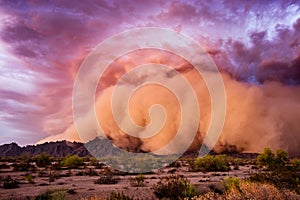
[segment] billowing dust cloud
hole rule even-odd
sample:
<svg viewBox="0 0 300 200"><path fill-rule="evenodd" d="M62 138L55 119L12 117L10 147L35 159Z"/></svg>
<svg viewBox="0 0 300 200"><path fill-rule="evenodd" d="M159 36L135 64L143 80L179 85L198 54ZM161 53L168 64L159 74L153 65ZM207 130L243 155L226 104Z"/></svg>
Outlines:
<svg viewBox="0 0 300 200"><path fill-rule="evenodd" d="M136 90L129 101L129 111L131 116L135 123L141 126L145 126L150 123L149 109L154 104L159 104L163 106L166 112L167 119L165 124L162 128L159 133L152 137L146 139L142 139L130 136L120 130L113 117L111 107L111 97L114 86L123 74L135 67L147 63L158 63L171 66L175 69L190 82L197 96L199 102L200 118L200 122L197 134L189 150L196 150L200 147L209 127L211 118L211 104L210 95L204 81L195 69L187 62L183 59L170 53L155 50L142 50L133 52L116 60L103 75L99 83L95 104L99 124L101 125L101 131L93 126L88 116L83 119L83 124L86 124L87 132L92 133L86 138L80 138L86 141L102 134L112 140L114 144L124 149L132 151L154 151L166 145L174 137L180 124L181 117L180 106L172 92L162 86L156 85L146 85ZM222 76L226 91L226 117L224 126L218 141L213 150L217 152L229 151L260 152L267 147L274 149L283 148L293 155L299 155L300 133L300 86L283 85L277 82L266 82L260 85L251 84L235 80L227 72L222 72ZM130 79L122 82L121 84L123 88L137 86L145 78L137 75L134 79ZM160 76L164 77L166 82L177 77L171 73L157 74L150 70L148 76ZM126 115L126 110L121 108L118 112L119 116ZM70 127L62 136L74 132L74 128ZM189 107L189 102L187 98L184 106ZM194 108L190 107L191 113L193 113ZM124 99L119 99L119 101L124 101ZM194 115L191 115L191 121Z"/></svg>

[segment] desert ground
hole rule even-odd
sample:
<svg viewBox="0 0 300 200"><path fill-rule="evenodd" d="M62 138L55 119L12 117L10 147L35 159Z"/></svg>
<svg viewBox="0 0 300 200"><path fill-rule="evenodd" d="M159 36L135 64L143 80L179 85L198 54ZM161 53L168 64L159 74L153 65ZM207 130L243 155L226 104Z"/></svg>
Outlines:
<svg viewBox="0 0 300 200"><path fill-rule="evenodd" d="M0 200L17 199L66 199L71 200L101 198L108 198L112 192L117 193L122 193L134 199L158 199L154 192L155 185L163 178L179 175L187 179L196 189L199 195L212 191L218 193L222 193L222 182L227 177L236 177L244 179L265 169L257 168L256 158L234 158L227 156L229 160L227 169L213 170L191 170L191 163L195 163L196 158L181 158L168 166L143 175L126 173L118 171L96 161L92 158L85 158L83 163L75 169L71 167L58 166L59 161L52 161L49 166L41 167L37 166L32 160L25 163L20 159L13 160L5 159L0 162L0 180L3 186L0 189ZM11 183L12 187L5 187L5 181ZM144 178L139 182L137 181L140 176ZM300 196L295 195L296 199ZM97 182L99 179L103 180Z"/></svg>

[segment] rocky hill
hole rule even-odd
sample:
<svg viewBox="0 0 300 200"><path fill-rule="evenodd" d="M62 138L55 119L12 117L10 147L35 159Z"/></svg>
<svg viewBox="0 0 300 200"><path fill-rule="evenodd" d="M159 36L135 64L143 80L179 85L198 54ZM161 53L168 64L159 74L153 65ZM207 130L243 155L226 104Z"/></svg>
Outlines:
<svg viewBox="0 0 300 200"><path fill-rule="evenodd" d="M110 140L102 138L96 138L84 144L84 143L64 141L51 142L47 142L42 144L34 145L29 145L21 148L18 144L14 143L0 145L0 156L4 157L7 156L20 156L25 153L32 155L37 155L43 152L53 156L59 157L63 157L69 154L73 155L75 154L82 157L86 156L91 155L90 152L95 156L101 157L114 155L118 155L122 151L118 148L114 146Z"/></svg>
<svg viewBox="0 0 300 200"><path fill-rule="evenodd" d="M63 157L69 154L73 155L75 154L82 157L92 155L98 157L113 156L123 154L127 152L122 150L121 150L113 145L111 141L107 139L101 138L96 138L90 141L85 144L84 143L64 141L51 142L47 142L42 144L34 145L29 145L21 148L18 144L14 143L0 145L0 157L13 156L20 156L25 153L32 155L37 155L43 152L56 157ZM257 154L255 153L242 153L234 151L230 152L222 152L225 154L229 155L233 157L246 158L256 158ZM198 150L194 152L185 152L183 157L197 157L199 154ZM209 154L215 154L213 151Z"/></svg>
<svg viewBox="0 0 300 200"><path fill-rule="evenodd" d="M63 141L60 141L56 142L49 142L37 145L30 145L23 147L18 146L18 144L14 143L1 145L0 148L0 156L19 156L25 153L29 153L31 155L36 155L41 153L44 152L50 155L60 157L64 156L68 154L76 154L79 156L85 156L89 155L89 153L86 148L85 148L83 143L73 142Z"/></svg>

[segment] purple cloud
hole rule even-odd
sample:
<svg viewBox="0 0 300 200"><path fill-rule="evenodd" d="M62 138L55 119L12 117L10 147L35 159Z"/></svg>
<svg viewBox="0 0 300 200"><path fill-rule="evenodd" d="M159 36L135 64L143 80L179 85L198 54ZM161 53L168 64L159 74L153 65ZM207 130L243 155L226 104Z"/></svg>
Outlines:
<svg viewBox="0 0 300 200"><path fill-rule="evenodd" d="M133 28L148 26L154 26L174 29L195 39L207 49L221 70L229 73L238 80L252 82L277 81L287 84L300 84L299 56L300 34L300 7L298 2L290 1L235 1L173 1L169 2L157 1L85 1L1 1L0 6L0 16L3 20L0 24L1 53L0 70L0 108L1 112L0 119L2 125L6 131L10 130L18 135L18 142L23 142L29 133L35 135L27 142L35 142L48 135L60 133L72 123L71 99L74 79L77 71L83 59L97 44L113 34ZM8 142L9 138L5 137L0 143Z"/></svg>

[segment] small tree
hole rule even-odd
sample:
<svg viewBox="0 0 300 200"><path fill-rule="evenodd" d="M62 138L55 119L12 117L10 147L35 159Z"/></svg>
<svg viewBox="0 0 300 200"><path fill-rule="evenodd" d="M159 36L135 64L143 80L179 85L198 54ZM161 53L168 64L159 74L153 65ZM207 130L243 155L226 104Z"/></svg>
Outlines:
<svg viewBox="0 0 300 200"><path fill-rule="evenodd" d="M46 167L50 165L52 161L52 158L44 152L38 155L34 158L35 161L37 166L40 167Z"/></svg>
<svg viewBox="0 0 300 200"><path fill-rule="evenodd" d="M274 154L270 148L265 148L263 153L260 154L257 158L257 164L260 166L264 166L269 170L276 170L281 168L285 166L288 161L288 154L283 150L279 149L276 151L276 155Z"/></svg>
<svg viewBox="0 0 300 200"><path fill-rule="evenodd" d="M230 165L228 157L224 155L218 155L214 156L210 155L206 155L208 156L198 158L194 161L190 163L190 170L193 171L229 171L230 169Z"/></svg>
<svg viewBox="0 0 300 200"><path fill-rule="evenodd" d="M287 152L283 151L285 150L279 149L276 152L276 154L275 163L277 167L284 167L288 162L289 161Z"/></svg>
<svg viewBox="0 0 300 200"><path fill-rule="evenodd" d="M68 155L63 159L62 164L63 166L73 169L79 168L79 166L82 166L84 164L83 159L79 157L76 155Z"/></svg>
<svg viewBox="0 0 300 200"><path fill-rule="evenodd" d="M145 185L145 176L142 174L140 174L135 177L130 179L130 185L134 187L141 187Z"/></svg>
<svg viewBox="0 0 300 200"><path fill-rule="evenodd" d="M227 192L233 189L237 189L240 190L239 185L241 181L242 180L236 177L226 177L222 182L222 186L224 191Z"/></svg>
<svg viewBox="0 0 300 200"><path fill-rule="evenodd" d="M175 200L179 199L190 198L198 195L199 194L195 187L185 178L182 176L178 175L174 175L169 177L163 178L153 187L155 196L160 199L169 198L167 199Z"/></svg>
<svg viewBox="0 0 300 200"><path fill-rule="evenodd" d="M275 156L271 149L269 148L265 148L263 152L263 153L260 154L257 158L257 164L260 166L266 166L268 168L273 167L270 165L273 165L275 157Z"/></svg>
<svg viewBox="0 0 300 200"><path fill-rule="evenodd" d="M25 180L29 183L33 184L34 182L33 178L34 180L34 178L31 173L27 173L26 175L25 173Z"/></svg>

